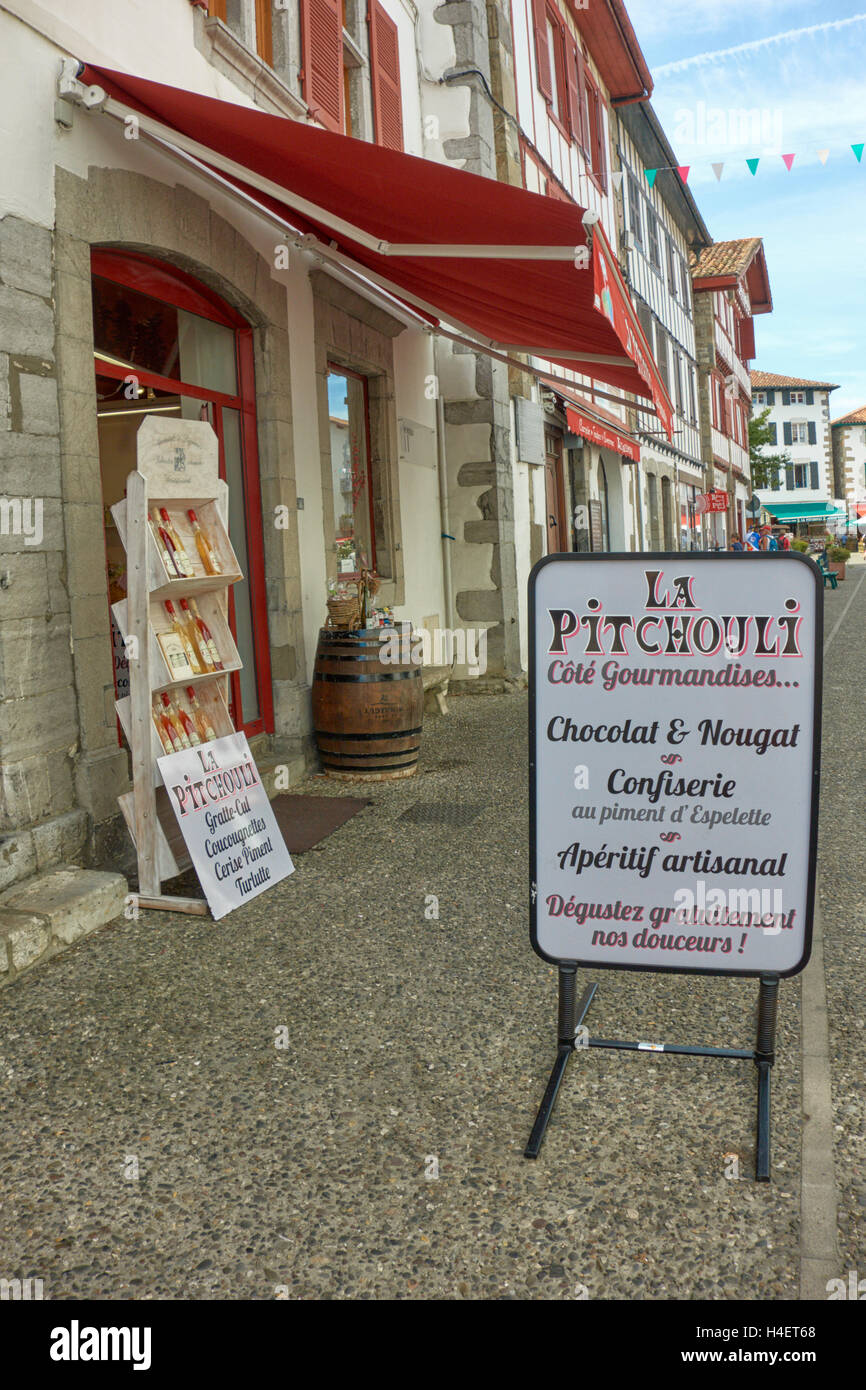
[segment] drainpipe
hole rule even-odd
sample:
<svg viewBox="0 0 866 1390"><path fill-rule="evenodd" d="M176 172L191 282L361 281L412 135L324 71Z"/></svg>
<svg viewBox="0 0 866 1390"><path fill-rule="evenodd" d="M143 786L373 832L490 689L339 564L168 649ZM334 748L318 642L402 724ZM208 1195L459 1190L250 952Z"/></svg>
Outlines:
<svg viewBox="0 0 866 1390"><path fill-rule="evenodd" d="M442 553L444 602L445 604L445 628L454 630L452 568L451 546L454 539L450 532L446 454L445 443L445 419L444 404L439 387L439 355L440 349L438 340L434 340L434 365L437 385L436 406L437 432L437 459L439 483L440 521Z"/></svg>

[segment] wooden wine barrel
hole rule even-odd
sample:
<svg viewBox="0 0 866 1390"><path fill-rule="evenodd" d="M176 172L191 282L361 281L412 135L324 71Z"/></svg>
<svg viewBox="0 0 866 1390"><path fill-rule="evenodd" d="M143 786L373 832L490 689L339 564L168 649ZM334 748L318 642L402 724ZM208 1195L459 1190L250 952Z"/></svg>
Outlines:
<svg viewBox="0 0 866 1390"><path fill-rule="evenodd" d="M320 631L314 669L312 696L314 733L323 768L329 776L365 780L385 780L410 776L417 770L424 700L420 666L411 662L382 661L383 647L379 629L343 631L325 628Z"/></svg>

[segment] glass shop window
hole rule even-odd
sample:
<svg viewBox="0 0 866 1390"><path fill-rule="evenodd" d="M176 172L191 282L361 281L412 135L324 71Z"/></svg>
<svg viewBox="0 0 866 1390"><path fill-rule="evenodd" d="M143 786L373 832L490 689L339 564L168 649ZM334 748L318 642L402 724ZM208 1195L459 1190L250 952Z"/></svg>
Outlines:
<svg viewBox="0 0 866 1390"><path fill-rule="evenodd" d="M338 574L357 575L362 568L372 569L385 579L392 576L385 528L385 504L382 469L372 461L369 390L367 378L341 366L330 364L327 378L333 511Z"/></svg>

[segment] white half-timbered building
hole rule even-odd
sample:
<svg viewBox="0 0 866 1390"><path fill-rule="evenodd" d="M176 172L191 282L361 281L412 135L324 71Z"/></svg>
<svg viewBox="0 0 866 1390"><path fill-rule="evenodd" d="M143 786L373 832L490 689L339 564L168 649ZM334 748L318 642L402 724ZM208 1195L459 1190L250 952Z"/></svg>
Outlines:
<svg viewBox="0 0 866 1390"><path fill-rule="evenodd" d="M676 159L649 102L625 106L617 113L616 154L621 168L625 210L620 246L628 284L645 333L676 411L673 441L668 442L654 416L637 411L637 429L641 442L641 459L644 548L649 550L702 548L714 540L709 521L695 505L706 484L699 423L699 389L689 252L709 245L712 240L687 186L675 167Z"/></svg>

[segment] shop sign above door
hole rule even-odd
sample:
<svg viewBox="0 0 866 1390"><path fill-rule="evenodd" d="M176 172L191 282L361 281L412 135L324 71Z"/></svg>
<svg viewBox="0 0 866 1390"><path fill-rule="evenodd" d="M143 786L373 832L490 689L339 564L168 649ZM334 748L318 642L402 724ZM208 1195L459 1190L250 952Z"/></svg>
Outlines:
<svg viewBox="0 0 866 1390"><path fill-rule="evenodd" d="M145 418L137 433L137 468L147 478L149 494L158 498L216 496L219 479L219 446L216 434L212 428L202 430L202 422L198 420L169 419L164 416L150 415Z"/></svg>

